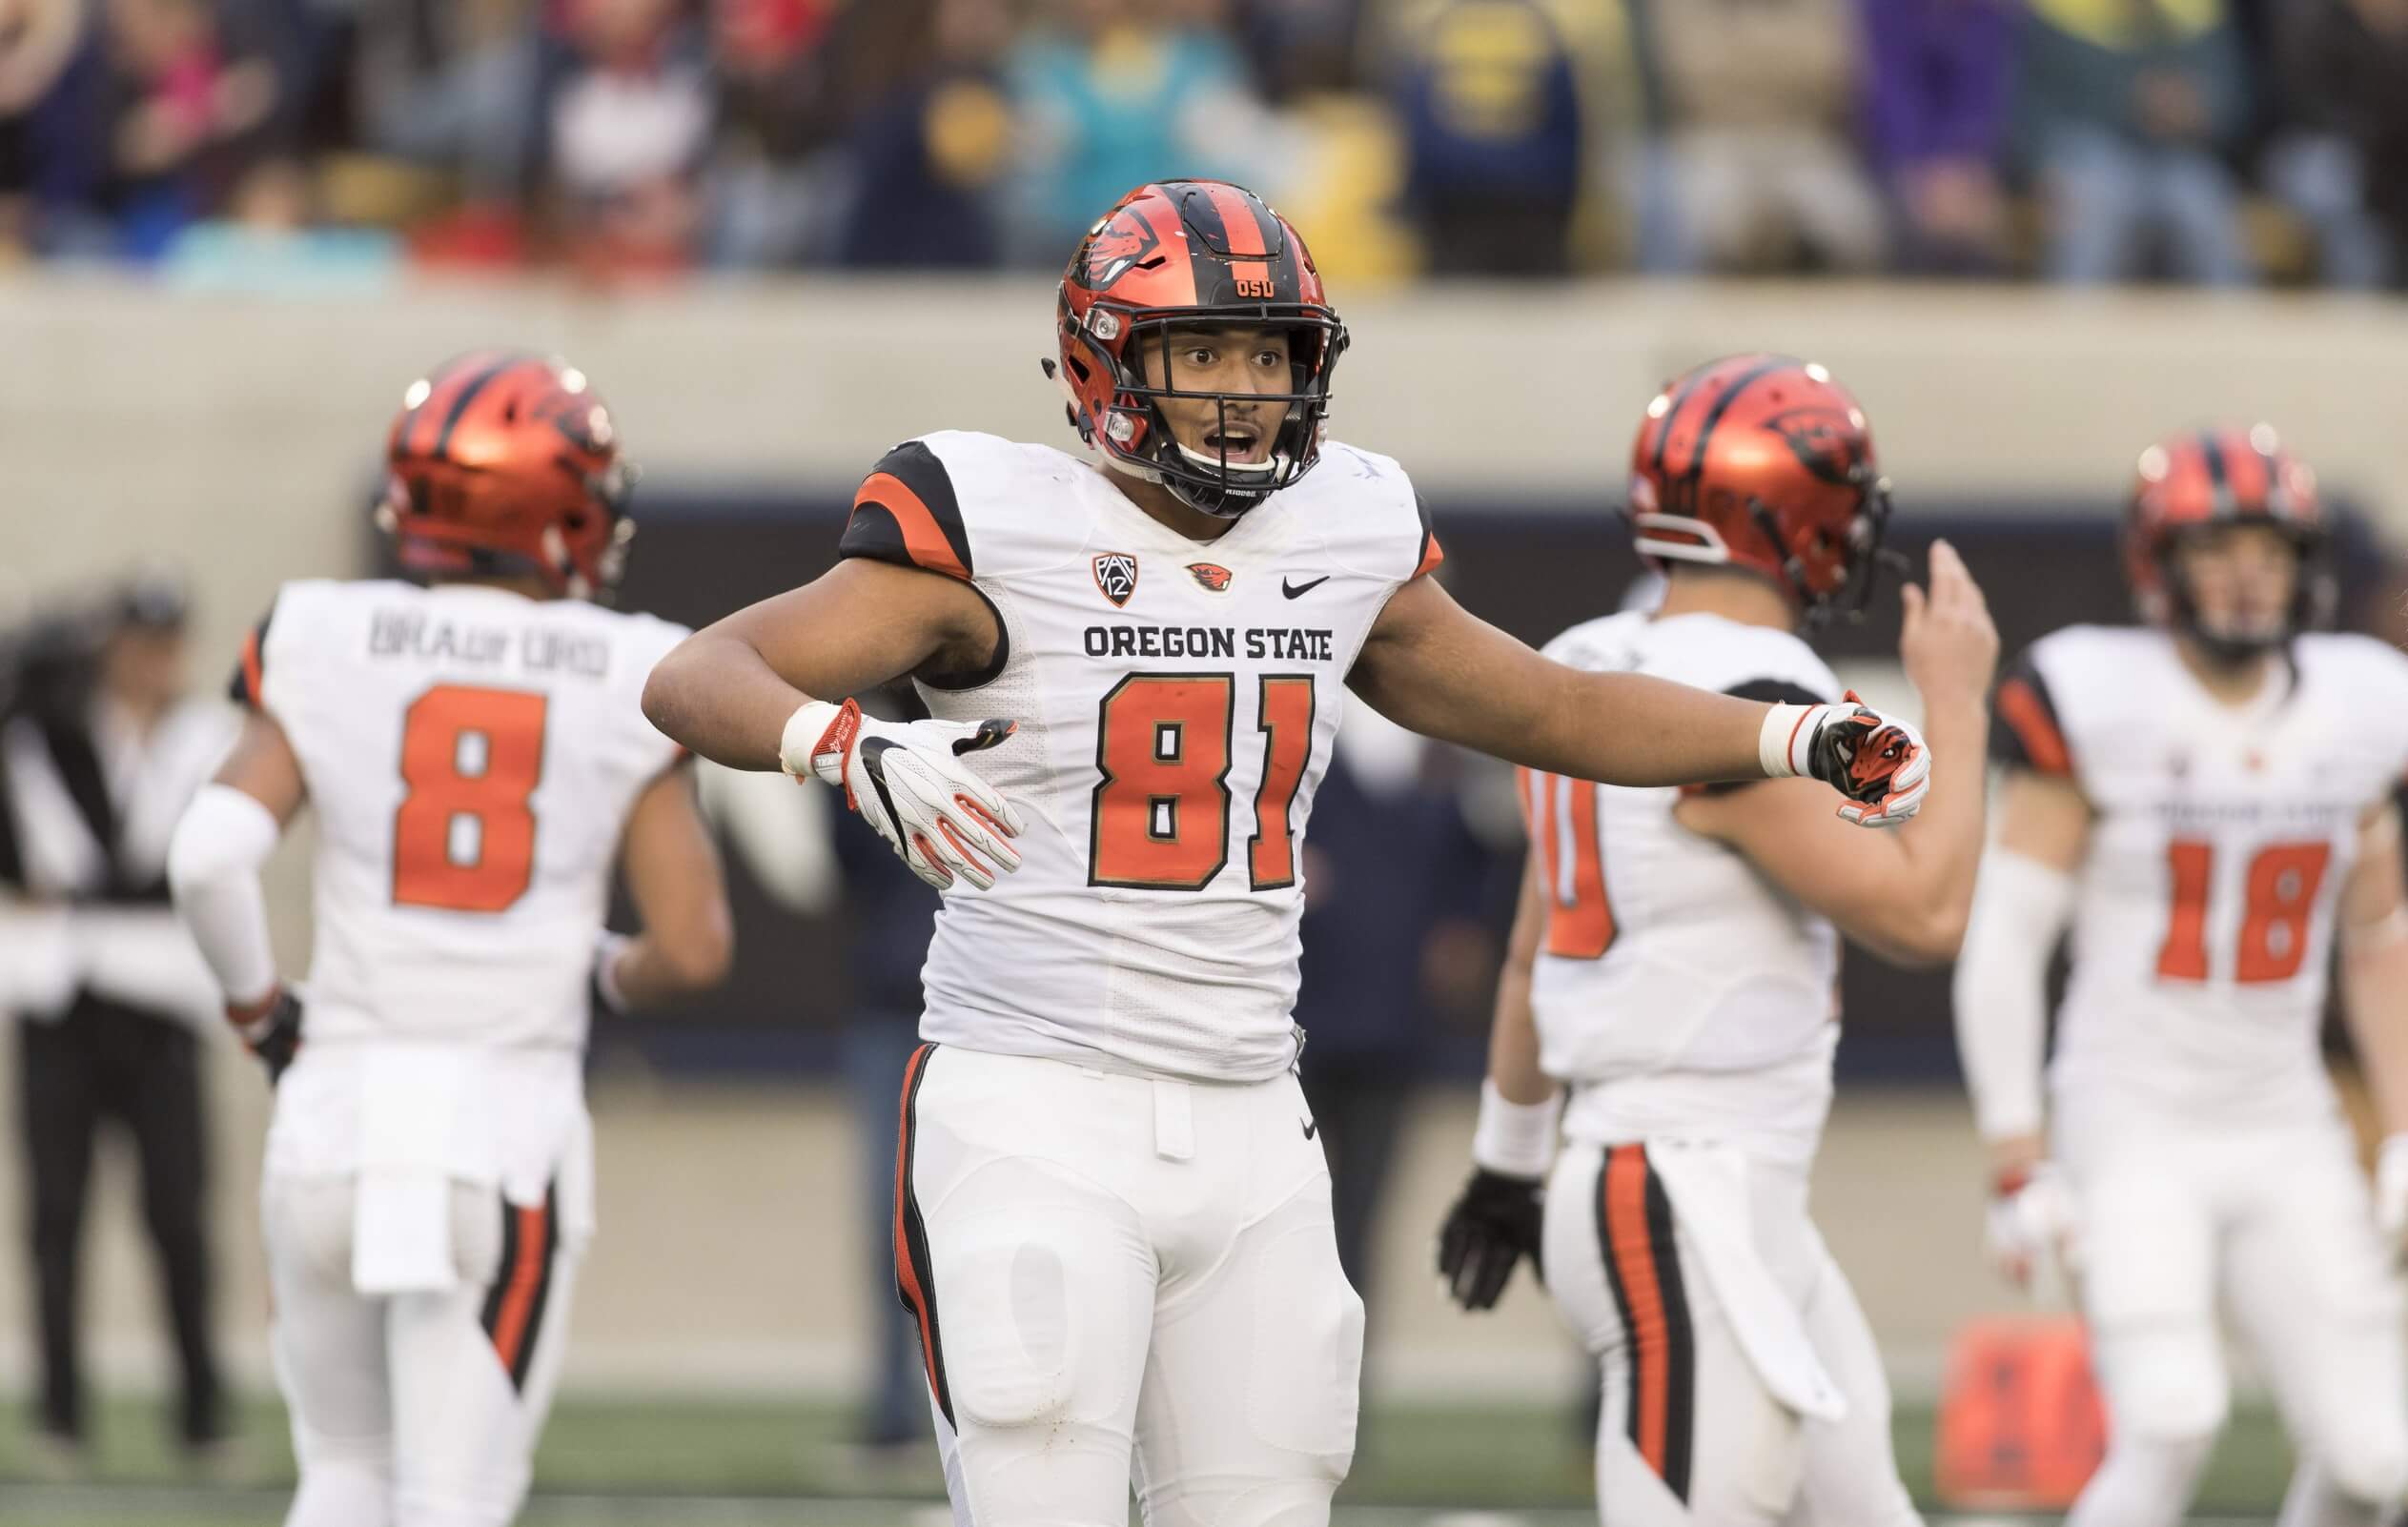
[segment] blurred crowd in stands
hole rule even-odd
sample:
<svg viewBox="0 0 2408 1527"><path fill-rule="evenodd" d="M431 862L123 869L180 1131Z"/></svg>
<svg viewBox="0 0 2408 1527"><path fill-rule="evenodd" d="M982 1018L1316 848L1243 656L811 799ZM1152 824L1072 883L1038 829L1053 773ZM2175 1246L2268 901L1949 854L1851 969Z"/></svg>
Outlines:
<svg viewBox="0 0 2408 1527"><path fill-rule="evenodd" d="M2024 275L2074 284L2133 279L2388 287L2408 271L2408 0L0 0L0 250L22 256L153 261L172 276L276 286L415 266L560 265L622 279L711 269L1048 267L1060 263L1084 223L1130 185L1165 173L1221 175L1256 186L1311 233L1325 266L1353 281L1431 273L1529 276L1594 271Z"/></svg>

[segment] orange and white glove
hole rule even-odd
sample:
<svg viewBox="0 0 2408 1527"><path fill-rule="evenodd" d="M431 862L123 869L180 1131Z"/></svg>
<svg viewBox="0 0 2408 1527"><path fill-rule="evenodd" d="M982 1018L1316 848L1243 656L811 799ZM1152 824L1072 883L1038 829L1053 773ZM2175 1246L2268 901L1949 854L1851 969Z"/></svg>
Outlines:
<svg viewBox="0 0 2408 1527"><path fill-rule="evenodd" d="M848 806L859 814L925 883L943 890L959 878L983 890L1020 865L1020 855L1010 840L1023 829L1022 820L1005 798L962 763L963 756L999 745L1013 734L1016 723L993 718L976 723L929 720L905 723L881 722L865 715L849 698L840 705L814 700L800 707L783 728L780 761L788 775L842 787Z"/></svg>
<svg viewBox="0 0 2408 1527"><path fill-rule="evenodd" d="M1759 740L1760 761L1768 778L1806 776L1824 781L1848 798L1837 814L1856 825L1892 827L1916 815L1929 788L1930 752L1914 725L1868 707L1850 690L1843 702L1812 705L1774 704L1765 719Z"/></svg>

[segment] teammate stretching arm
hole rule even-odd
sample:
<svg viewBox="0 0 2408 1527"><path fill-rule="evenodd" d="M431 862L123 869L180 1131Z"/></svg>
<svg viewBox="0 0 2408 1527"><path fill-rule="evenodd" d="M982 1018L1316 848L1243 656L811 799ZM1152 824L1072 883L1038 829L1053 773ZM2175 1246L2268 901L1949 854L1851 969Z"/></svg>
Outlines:
<svg viewBox="0 0 2408 1527"><path fill-rule="evenodd" d="M1599 1506L1605 1520L1749 1520L1766 1511L1881 1527L1915 1520L1889 1449L1887 1390L1869 1332L1806 1214L1806 1178L1829 1102L1840 933L1905 965L1947 961L1964 933L1983 833L1984 702L1998 644L1982 595L1952 547L1933 544L1928 591L1907 586L1900 652L1939 760L1933 804L1897 833L1852 833L1799 781L1677 792L1601 786L1541 774L1524 778L1532 850L1498 997L1468 1184L1440 1229L1439 1267L1457 1301L1475 1312L1494 1305L1522 1256L1544 1260L1546 1289L1599 1361L1607 1399L1598 1442ZM1668 387L1634 445L1633 515L1642 554L1669 567L1662 605L1575 626L1547 649L1579 667L1659 673L1733 694L1808 701L1836 691L1836 680L1796 633L1867 586L1888 504L1861 410L1821 369L1771 356L1741 356L1703 368ZM1765 550L1792 532L1847 549L1810 580ZM1720 420L1712 441L1694 453L1660 426L1687 407Z"/></svg>

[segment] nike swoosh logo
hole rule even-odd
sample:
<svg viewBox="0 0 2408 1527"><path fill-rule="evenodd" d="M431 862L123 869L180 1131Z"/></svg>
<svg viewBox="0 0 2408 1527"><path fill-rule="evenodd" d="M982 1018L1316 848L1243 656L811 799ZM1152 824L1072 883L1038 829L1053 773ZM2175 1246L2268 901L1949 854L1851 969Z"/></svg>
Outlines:
<svg viewBox="0 0 2408 1527"><path fill-rule="evenodd" d="M1281 588L1284 597L1290 600L1298 598L1329 580L1329 574L1298 585L1283 578Z"/></svg>
<svg viewBox="0 0 2408 1527"><path fill-rule="evenodd" d="M1311 1121L1299 1121L1301 1130L1304 1137L1309 1140L1315 1139L1317 1130L1317 1120Z"/></svg>

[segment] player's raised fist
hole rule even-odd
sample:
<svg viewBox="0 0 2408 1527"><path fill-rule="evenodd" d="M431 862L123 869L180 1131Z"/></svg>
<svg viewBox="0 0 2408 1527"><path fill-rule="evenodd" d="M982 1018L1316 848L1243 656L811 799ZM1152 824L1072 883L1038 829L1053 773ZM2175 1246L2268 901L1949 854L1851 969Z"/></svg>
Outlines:
<svg viewBox="0 0 2408 1527"><path fill-rule="evenodd" d="M1841 703L1772 706L1760 736L1760 759L1768 777L1809 776L1832 785L1848 799L1837 814L1854 825L1875 827L1894 826L1917 814L1929 788L1930 752L1916 726L1865 705L1852 690Z"/></svg>
<svg viewBox="0 0 2408 1527"><path fill-rule="evenodd" d="M812 778L843 789L848 806L862 816L923 881L942 890L959 878L983 890L1020 865L1020 856L1010 841L1022 830L1021 819L1006 800L961 761L964 756L997 745L1012 734L1015 723L993 718L977 723L931 720L900 724L866 717L849 698L840 705L815 700L800 707L784 727L780 750L783 768L797 780Z"/></svg>

